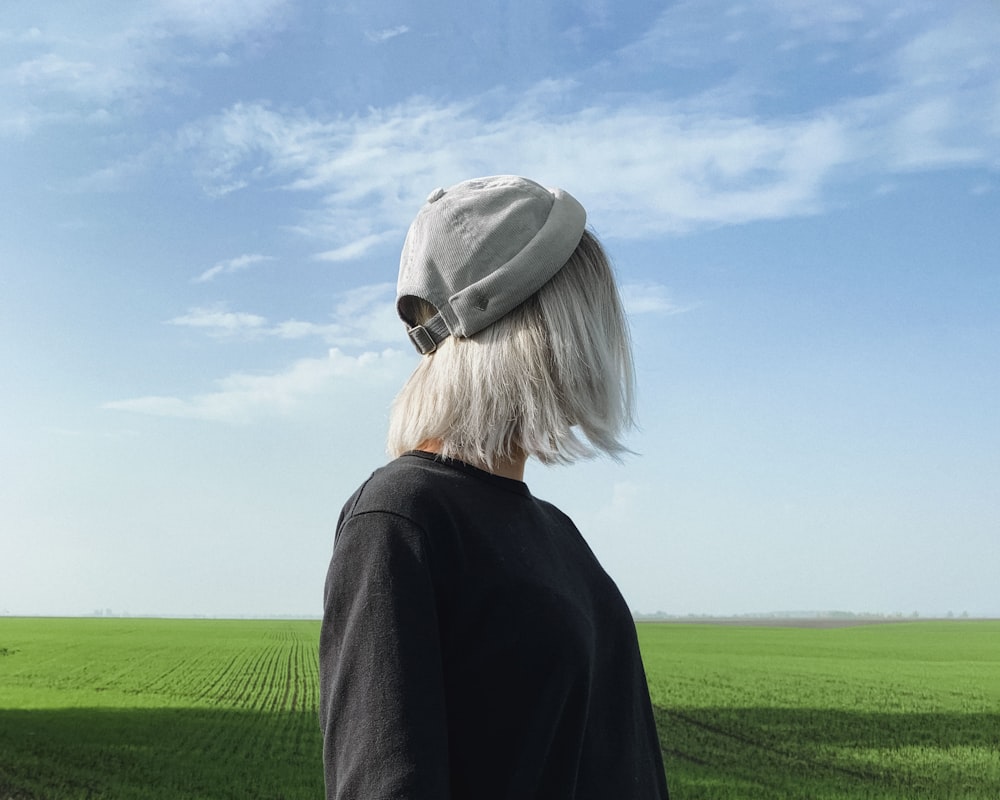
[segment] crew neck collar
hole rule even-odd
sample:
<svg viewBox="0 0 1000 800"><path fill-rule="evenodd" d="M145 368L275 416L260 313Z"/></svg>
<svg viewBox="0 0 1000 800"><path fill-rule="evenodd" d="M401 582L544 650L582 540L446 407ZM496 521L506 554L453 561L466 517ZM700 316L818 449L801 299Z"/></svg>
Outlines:
<svg viewBox="0 0 1000 800"><path fill-rule="evenodd" d="M404 453L402 457L414 457L460 471L478 479L485 481L503 489L527 496L531 494L526 482L495 474L457 459L446 458L438 454L420 450L412 450Z"/></svg>

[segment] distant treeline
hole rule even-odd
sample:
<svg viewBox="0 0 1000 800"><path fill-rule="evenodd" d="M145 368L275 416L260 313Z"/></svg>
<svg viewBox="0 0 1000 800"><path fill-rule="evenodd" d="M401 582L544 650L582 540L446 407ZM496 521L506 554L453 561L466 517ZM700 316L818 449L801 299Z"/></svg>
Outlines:
<svg viewBox="0 0 1000 800"><path fill-rule="evenodd" d="M967 611L956 614L950 611L944 615L923 617L916 611L906 614L899 612L892 613L835 611L783 611L722 615L712 614L690 614L682 615L659 611L652 613L633 612L633 618L637 621L703 621L707 622L720 621L801 620L880 621L899 621L923 619L927 620L948 619L972 619Z"/></svg>

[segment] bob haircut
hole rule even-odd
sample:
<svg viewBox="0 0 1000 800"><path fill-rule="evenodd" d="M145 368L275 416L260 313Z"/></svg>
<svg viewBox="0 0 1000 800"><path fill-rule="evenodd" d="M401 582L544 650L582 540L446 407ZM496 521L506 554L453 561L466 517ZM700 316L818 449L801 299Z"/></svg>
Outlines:
<svg viewBox="0 0 1000 800"><path fill-rule="evenodd" d="M440 443L440 455L490 470L500 463L526 455L548 464L567 463L605 453L618 460L627 450L620 438L635 422L634 370L628 326L609 261L597 238L587 230L569 260L538 292L492 325L468 338L448 336L433 353L424 356L394 401L390 418L387 449L396 457L434 439ZM404 315L420 325L437 312L431 304L417 297L403 297L400 302Z"/></svg>

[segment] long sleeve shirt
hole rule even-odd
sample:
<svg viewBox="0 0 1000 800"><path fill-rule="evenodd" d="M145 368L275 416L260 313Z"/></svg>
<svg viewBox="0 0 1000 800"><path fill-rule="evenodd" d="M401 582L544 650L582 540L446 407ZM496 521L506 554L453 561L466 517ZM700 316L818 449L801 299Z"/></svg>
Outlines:
<svg viewBox="0 0 1000 800"><path fill-rule="evenodd" d="M660 747L631 615L623 598L569 518L553 506L532 496L526 484L416 451L400 457L374 473L346 503L340 519L326 585L320 648L321 719L327 799L341 800L666 800L667 792Z"/></svg>

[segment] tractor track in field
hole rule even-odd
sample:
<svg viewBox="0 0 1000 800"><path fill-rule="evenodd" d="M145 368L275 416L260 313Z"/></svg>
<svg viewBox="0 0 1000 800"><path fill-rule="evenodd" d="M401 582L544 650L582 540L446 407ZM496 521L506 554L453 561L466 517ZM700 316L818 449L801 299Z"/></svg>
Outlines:
<svg viewBox="0 0 1000 800"><path fill-rule="evenodd" d="M669 709L665 713L687 724L705 731L740 743L786 761L801 764L806 764L813 769L822 770L868 782L874 781L881 782L885 776L879 773L859 770L805 757L800 753L796 753L758 740L752 737L703 721L677 710ZM684 759L702 763L686 754L678 753Z"/></svg>

